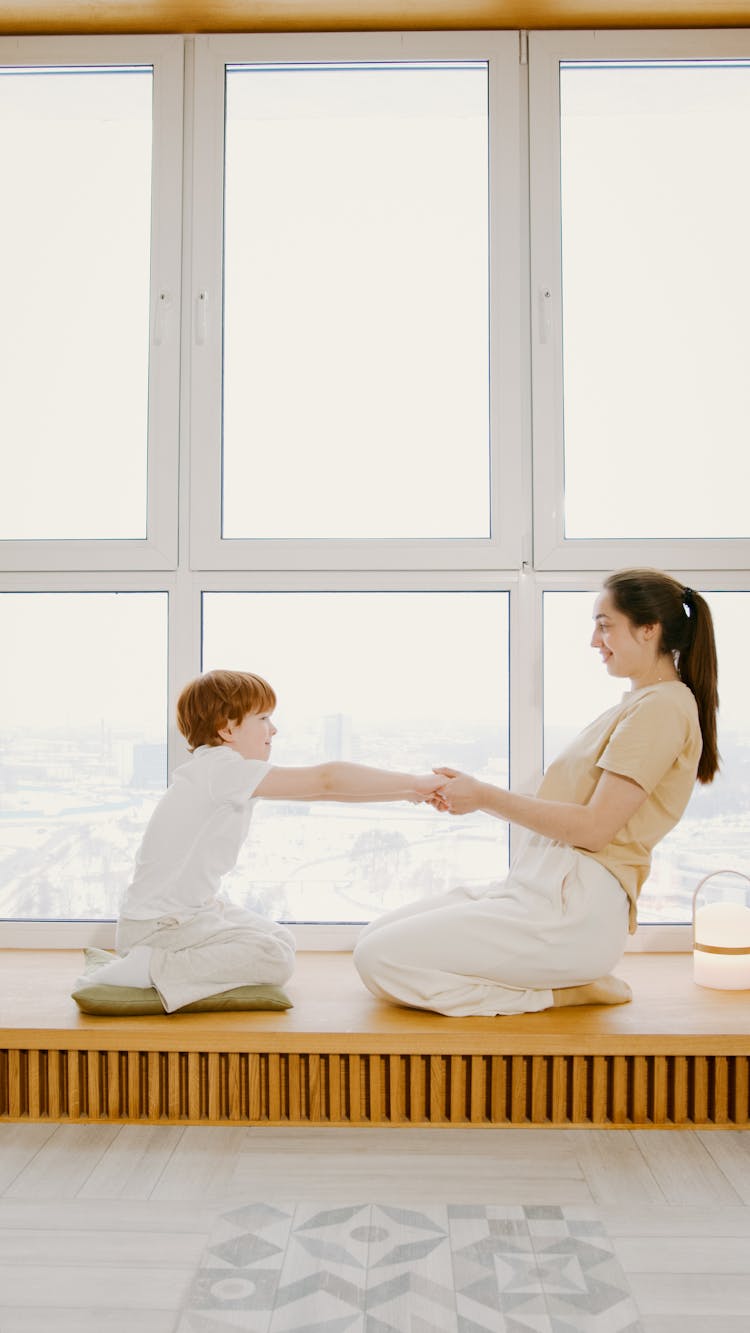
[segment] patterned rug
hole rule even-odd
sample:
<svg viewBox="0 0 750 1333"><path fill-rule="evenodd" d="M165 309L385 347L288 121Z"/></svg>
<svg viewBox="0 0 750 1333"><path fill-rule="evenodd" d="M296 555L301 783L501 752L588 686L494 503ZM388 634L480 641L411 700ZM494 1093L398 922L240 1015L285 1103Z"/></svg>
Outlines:
<svg viewBox="0 0 750 1333"><path fill-rule="evenodd" d="M309 1204L248 1204L221 1216L205 1250L177 1333L225 1333L233 1329L249 1333L529 1333L643 1333L626 1279L595 1208L580 1206L432 1205L412 1209L384 1204L335 1206Z"/></svg>

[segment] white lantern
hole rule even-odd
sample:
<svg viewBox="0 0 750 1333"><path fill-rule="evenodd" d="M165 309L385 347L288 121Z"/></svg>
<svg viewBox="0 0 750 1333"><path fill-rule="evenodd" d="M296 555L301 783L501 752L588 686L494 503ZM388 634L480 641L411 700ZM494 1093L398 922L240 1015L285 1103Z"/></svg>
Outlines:
<svg viewBox="0 0 750 1333"><path fill-rule="evenodd" d="M718 876L735 875L745 880L746 886L750 885L750 877L738 871L723 870L707 875L698 885L693 896L693 954L695 983L704 987L726 990L739 990L750 989L750 906L734 902L723 901L706 904L696 911L696 899L708 880Z"/></svg>

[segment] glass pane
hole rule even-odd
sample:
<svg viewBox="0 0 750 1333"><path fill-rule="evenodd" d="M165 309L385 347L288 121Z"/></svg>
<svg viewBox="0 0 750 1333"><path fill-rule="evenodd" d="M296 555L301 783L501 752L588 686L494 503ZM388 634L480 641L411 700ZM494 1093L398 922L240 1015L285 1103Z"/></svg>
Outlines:
<svg viewBox="0 0 750 1333"><path fill-rule="evenodd" d="M167 781L167 593L9 593L0 595L0 730L3 740L0 756L0 917L12 919L115 919L120 897L131 878L135 854L149 816Z"/></svg>
<svg viewBox="0 0 750 1333"><path fill-rule="evenodd" d="M0 434L4 483L0 493L0 532L5 539L145 539L149 328L152 94L151 69L0 69L0 176L4 186L0 216L0 251L9 261L3 265L3 319L0 328Z"/></svg>
<svg viewBox="0 0 750 1333"><path fill-rule="evenodd" d="M228 67L226 109L223 536L231 538L479 538L489 536L488 207L487 66L480 64Z"/></svg>
<svg viewBox="0 0 750 1333"><path fill-rule="evenodd" d="M204 669L223 667L256 671L272 683L278 696L274 761L280 765L316 764L333 758L422 773L444 763L505 784L508 778L508 637L506 593L436 593L204 594ZM480 814L454 819L422 806L392 803L361 805L259 802L240 865L225 882L233 899L284 920L360 922L405 902L462 884L493 880L505 873L508 861L507 826Z"/></svg>
<svg viewBox="0 0 750 1333"><path fill-rule="evenodd" d="M711 871L726 867L750 873L750 847L747 836L747 813L750 796L750 701L747 690L746 665L750 642L750 592L704 592L714 617L719 663L719 743L722 759L721 771L710 786L697 786L683 819L655 850L651 873L638 902L641 923L690 921L692 895L700 879ZM544 717L545 763L550 761L574 735L596 716L617 702L630 684L608 678L597 653L588 646L592 631L593 592L544 594Z"/></svg>
<svg viewBox="0 0 750 1333"><path fill-rule="evenodd" d="M737 538L750 536L750 453L746 428L750 413L750 327L746 316L750 295L747 237L750 233L750 173L744 169L750 132L750 63L565 64L561 69L562 203L565 469L565 530L567 538Z"/></svg>

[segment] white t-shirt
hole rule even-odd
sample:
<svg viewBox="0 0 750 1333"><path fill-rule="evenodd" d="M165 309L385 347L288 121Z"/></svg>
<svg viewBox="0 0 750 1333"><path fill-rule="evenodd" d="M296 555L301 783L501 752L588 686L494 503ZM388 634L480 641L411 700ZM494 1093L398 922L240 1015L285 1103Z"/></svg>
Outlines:
<svg viewBox="0 0 750 1333"><path fill-rule="evenodd" d="M173 782L155 808L136 857L135 876L125 893L120 910L122 917L144 920L172 917L181 922L216 899L222 877L234 867L248 831L254 803L253 793L271 767L267 761L243 759L231 746L199 746L188 761L175 770Z"/></svg>

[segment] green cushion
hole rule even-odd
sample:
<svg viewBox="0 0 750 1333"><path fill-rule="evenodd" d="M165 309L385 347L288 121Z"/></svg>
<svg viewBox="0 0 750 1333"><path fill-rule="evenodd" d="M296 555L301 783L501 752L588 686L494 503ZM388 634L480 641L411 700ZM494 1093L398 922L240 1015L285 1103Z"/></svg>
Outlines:
<svg viewBox="0 0 750 1333"><path fill-rule="evenodd" d="M103 950L85 948L85 976L91 976L91 983L81 984L72 993L72 997L84 1013L108 1016L136 1016L156 1014L164 1015L165 1011L155 988L138 988L96 984L96 971L105 964L113 961L113 955ZM280 987L268 984L240 987L192 1002L175 1011L181 1013L263 1010L284 1010L292 1007L292 1002Z"/></svg>

